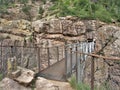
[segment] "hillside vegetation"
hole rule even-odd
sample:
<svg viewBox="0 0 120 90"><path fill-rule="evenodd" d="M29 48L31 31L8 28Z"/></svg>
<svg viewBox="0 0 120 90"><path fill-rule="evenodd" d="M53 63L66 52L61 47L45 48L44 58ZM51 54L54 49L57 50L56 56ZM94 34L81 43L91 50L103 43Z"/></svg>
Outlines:
<svg viewBox="0 0 120 90"><path fill-rule="evenodd" d="M120 21L120 0L51 0L55 3L53 7L50 8L50 10L56 12L55 14L58 16L65 16L69 15L81 17L79 18L83 19L98 19L102 21L109 22L114 21L112 20L116 21Z"/></svg>
<svg viewBox="0 0 120 90"><path fill-rule="evenodd" d="M80 18L81 19L96 19L106 22L120 22L120 0L51 0L51 2L53 2L52 8L51 6L49 9L50 15L55 15L57 17L72 15L70 16L76 16ZM0 13L7 13L6 8L8 8L14 6L15 3L19 3L24 4L24 9L23 7L24 12L25 10L27 11L28 7L27 9L27 4L29 0L0 0ZM32 2L33 3L38 1L42 1L44 5L48 0L31 0ZM42 12L43 14L43 10L40 8L42 11L39 12ZM28 11L27 14L29 14Z"/></svg>

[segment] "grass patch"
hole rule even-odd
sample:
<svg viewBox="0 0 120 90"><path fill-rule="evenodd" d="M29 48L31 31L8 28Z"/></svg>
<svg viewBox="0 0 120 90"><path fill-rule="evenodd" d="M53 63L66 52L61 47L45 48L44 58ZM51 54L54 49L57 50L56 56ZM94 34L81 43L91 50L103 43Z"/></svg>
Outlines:
<svg viewBox="0 0 120 90"><path fill-rule="evenodd" d="M90 90L90 87L87 85L83 83L78 83L76 82L76 78L73 76L72 76L69 82L72 88L76 90Z"/></svg>
<svg viewBox="0 0 120 90"><path fill-rule="evenodd" d="M0 74L0 82L3 78L3 74Z"/></svg>
<svg viewBox="0 0 120 90"><path fill-rule="evenodd" d="M69 81L69 82L71 86L74 90L91 90L89 85L82 83L77 83L76 80L75 76L72 76L70 80ZM94 90L111 90L109 83L107 81L102 83L101 84L98 88L98 86L93 86L95 87Z"/></svg>
<svg viewBox="0 0 120 90"><path fill-rule="evenodd" d="M57 1L53 0L52 0L54 4L50 9L51 13L53 11L58 11L54 14L59 17L60 16L68 16L66 15L76 16L80 18L81 19L95 19L103 21L109 23L113 21L114 19L117 23L117 20L119 23L120 19L120 0L95 0L97 1L89 0L55 0Z"/></svg>
<svg viewBox="0 0 120 90"><path fill-rule="evenodd" d="M108 82L103 82L99 87L95 87L95 90L111 90L110 85L109 86Z"/></svg>

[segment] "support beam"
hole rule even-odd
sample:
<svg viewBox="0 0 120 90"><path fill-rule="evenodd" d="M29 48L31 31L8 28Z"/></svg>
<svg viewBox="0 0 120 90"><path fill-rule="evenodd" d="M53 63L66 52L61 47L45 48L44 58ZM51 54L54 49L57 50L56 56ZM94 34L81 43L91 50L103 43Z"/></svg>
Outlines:
<svg viewBox="0 0 120 90"><path fill-rule="evenodd" d="M90 54L81 52L76 51L78 52L75 51L73 51L71 52L82 54L95 57L97 58L101 58L109 60L120 60L120 58L118 57L111 57L98 55L93 53L94 54Z"/></svg>
<svg viewBox="0 0 120 90"><path fill-rule="evenodd" d="M91 62L91 90L94 90L94 57L92 57Z"/></svg>

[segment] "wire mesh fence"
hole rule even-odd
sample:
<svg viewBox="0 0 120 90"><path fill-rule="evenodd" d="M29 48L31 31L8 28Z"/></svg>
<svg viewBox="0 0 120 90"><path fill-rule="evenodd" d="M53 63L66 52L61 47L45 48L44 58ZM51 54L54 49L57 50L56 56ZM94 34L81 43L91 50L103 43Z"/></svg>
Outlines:
<svg viewBox="0 0 120 90"><path fill-rule="evenodd" d="M0 74L3 74L1 75L6 76L8 71L9 65L9 59L13 58L16 59L16 64L21 67L30 69L36 72L38 72L44 69L49 67L53 64L59 61L63 58L64 58L64 48L63 46L57 47L59 46L51 47L40 47L36 46L33 44L29 44L25 45L22 43L18 41L12 42L8 40L9 41L0 42Z"/></svg>
<svg viewBox="0 0 120 90"><path fill-rule="evenodd" d="M100 64L100 60L101 62L105 63L105 60L120 60L119 58L112 58L100 56L99 55L89 54L92 53L94 51L95 47L95 43L93 42L83 42L58 46L48 47L41 47L36 46L33 44L24 45L23 43L19 42L3 41L5 42L0 42L0 74L3 74L1 75L6 76L9 68L8 62L9 64L9 59L14 58L12 59L16 59L17 66L30 69L36 71L34 72L39 72L62 60L64 60L65 67L65 71L64 75L66 76L66 79L72 75L74 74L76 77L78 83L85 82L87 82L90 86L91 84L91 90L93 90L94 89L97 82L102 82L100 81L96 81L101 79L97 78L96 80L96 77L98 77L96 73L97 73L97 69L99 69L103 68L103 71L99 72L100 73L104 73L104 64ZM106 72L105 74L101 74L105 76L106 76ZM99 65L97 62L97 61L99 60ZM102 58L102 60L100 59L98 58ZM113 88L112 84L111 87L112 88ZM100 66L103 65L103 67ZM63 64L62 66L64 66ZM60 66L59 68L61 68Z"/></svg>

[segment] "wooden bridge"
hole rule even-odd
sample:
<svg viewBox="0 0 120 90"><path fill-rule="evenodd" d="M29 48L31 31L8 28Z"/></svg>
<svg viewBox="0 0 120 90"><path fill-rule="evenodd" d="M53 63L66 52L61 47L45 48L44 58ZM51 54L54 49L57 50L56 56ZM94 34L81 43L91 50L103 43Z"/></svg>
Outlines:
<svg viewBox="0 0 120 90"><path fill-rule="evenodd" d="M39 72L41 73L38 73L42 76L43 76L49 79L53 79L63 81L65 81L74 73L79 71L75 71L77 70L77 66L75 66L80 64L77 64L81 62L77 62L81 60L82 61L80 69L78 66L78 70L82 72L78 73L80 75L76 75L79 76L78 80L79 82L79 80L82 81L83 74L85 63L86 58L87 60L87 55L79 55L76 53L74 52L79 52L90 53L94 51L94 46L95 48L94 44L95 46L94 42L82 42L78 43L68 44L64 46L64 54L65 54L63 59L62 59L49 67Z"/></svg>
<svg viewBox="0 0 120 90"><path fill-rule="evenodd" d="M120 58L110 57L98 55L98 52L94 52L95 48L95 42L93 41L85 41L87 42L83 42L68 44L60 46L50 47L45 48L33 46L21 46L18 44L16 45L15 43L13 44L8 45L1 43L0 52L0 73L2 73L5 75L7 72L7 61L9 57L16 57L18 61L17 60L17 65L31 69L36 68L38 77L39 76L42 76L49 79L57 80L61 81L65 81L73 74L75 74L78 83L83 81L84 71L85 65L85 61L86 61L88 56L92 57L91 58L91 90L93 90L94 86L94 58L101 58L109 60L120 60ZM26 61L27 64L24 66L23 64L25 63L21 60L26 56L28 56L27 60ZM52 52L51 50L52 47Z"/></svg>

